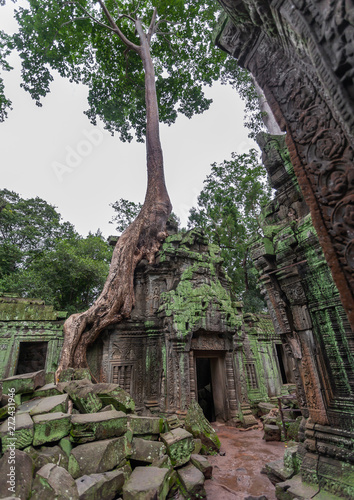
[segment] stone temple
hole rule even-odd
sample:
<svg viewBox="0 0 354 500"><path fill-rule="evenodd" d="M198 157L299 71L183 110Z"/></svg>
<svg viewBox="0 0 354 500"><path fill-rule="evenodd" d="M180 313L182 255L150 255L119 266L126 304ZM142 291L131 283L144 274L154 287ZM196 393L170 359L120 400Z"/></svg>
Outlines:
<svg viewBox="0 0 354 500"><path fill-rule="evenodd" d="M224 12L216 34L216 45L251 72L269 104L269 134L263 133L257 138L272 185L276 192L274 200L263 210L263 237L254 242L251 252L270 314L246 314L230 295L228 279L223 272L218 251L197 231L176 234L172 227L154 266L142 261L135 273L136 306L130 319L107 329L91 347L88 355L90 368L97 381L117 383L134 397L139 415L184 418L192 401L198 401L207 418L238 426L252 426L257 409L268 403L279 403L295 389L300 414L296 436L299 442L294 452L285 456L283 464L270 464L266 469L276 484L276 497L282 500L318 498L354 498L354 170L354 6L352 0L218 0ZM41 301L5 296L0 299L0 377L4 378L44 369L49 377L57 365L61 344L64 313L55 311Z"/></svg>
<svg viewBox="0 0 354 500"><path fill-rule="evenodd" d="M224 273L218 247L211 245L200 231L194 230L184 233L175 233L175 229L170 227L170 235L163 245L154 265L142 261L135 272L135 290L136 302L131 318L107 329L89 349L88 358L91 371L97 381L115 383L130 393L140 414L176 415L183 419L192 400L198 401L209 421L220 421L235 425L251 425L257 423L251 411L253 406L294 390L293 361L287 357L279 336L275 333L270 317L265 314L242 314L242 303L233 301L230 293L229 280ZM37 300L3 297L0 303L1 348L5 355L2 367L2 378L43 368L49 372L54 370L58 361L62 339L61 329L63 315Z"/></svg>

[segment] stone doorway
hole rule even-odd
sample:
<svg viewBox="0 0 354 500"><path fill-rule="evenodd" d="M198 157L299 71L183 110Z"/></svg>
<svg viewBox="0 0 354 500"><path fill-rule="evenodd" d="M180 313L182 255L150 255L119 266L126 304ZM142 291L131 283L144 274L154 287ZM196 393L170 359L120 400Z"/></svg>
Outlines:
<svg viewBox="0 0 354 500"><path fill-rule="evenodd" d="M275 346L276 350L279 367L280 372L283 384L295 384L294 372L293 374L294 364L292 358L288 357L282 344L276 344Z"/></svg>
<svg viewBox="0 0 354 500"><path fill-rule="evenodd" d="M209 421L228 421L228 411L226 393L225 352L212 352L208 351L204 352L198 351L194 351L197 394L196 398L203 410L204 414Z"/></svg>
<svg viewBox="0 0 354 500"><path fill-rule="evenodd" d="M17 375L34 372L45 369L46 361L47 354L48 342L20 342L18 361L17 365L16 374Z"/></svg>

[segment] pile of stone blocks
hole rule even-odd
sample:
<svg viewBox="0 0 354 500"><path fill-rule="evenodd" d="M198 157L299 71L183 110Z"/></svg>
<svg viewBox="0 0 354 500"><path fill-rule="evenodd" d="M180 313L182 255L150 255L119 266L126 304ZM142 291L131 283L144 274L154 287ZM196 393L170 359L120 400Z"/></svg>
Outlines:
<svg viewBox="0 0 354 500"><path fill-rule="evenodd" d="M87 371L69 369L61 374L60 383L54 383L54 374L48 375L43 371L11 377L2 381L1 417L0 434L1 443L0 476L14 479L13 483L3 481L0 485L0 498L15 497L25 500L30 499L56 498L63 500L123 499L146 500L152 498L192 499L205 497L204 481L211 477L212 469L206 457L199 454L204 442L214 440L213 449L218 451L218 441L208 428L208 436L204 436L202 430L209 423L201 422L199 426L194 422L196 409L193 409L193 428L191 433L180 425L176 427L176 419L168 419L158 416L140 416L135 413L135 404L129 394L117 385L103 383L93 384ZM7 394L16 395L9 401ZM16 468L9 470L12 462Z"/></svg>
<svg viewBox="0 0 354 500"><path fill-rule="evenodd" d="M278 403L265 403L263 402L258 404L258 413L263 423L264 433L263 439L266 441L299 441L298 433L302 417L303 416L299 415L300 411L298 407L297 401L293 395L276 398ZM279 404L279 400L281 400L281 407Z"/></svg>

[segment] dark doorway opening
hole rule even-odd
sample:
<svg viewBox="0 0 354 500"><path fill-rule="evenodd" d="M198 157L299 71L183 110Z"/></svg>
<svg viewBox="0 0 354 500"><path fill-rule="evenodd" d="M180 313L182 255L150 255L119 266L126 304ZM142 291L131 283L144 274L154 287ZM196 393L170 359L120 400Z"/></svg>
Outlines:
<svg viewBox="0 0 354 500"><path fill-rule="evenodd" d="M215 421L215 413L213 393L212 380L211 367L211 363L209 358L196 358L197 380L198 399L198 403L201 407L205 416L210 422Z"/></svg>
<svg viewBox="0 0 354 500"><path fill-rule="evenodd" d="M20 345L16 374L17 375L34 372L45 369L48 342L21 342Z"/></svg>
<svg viewBox="0 0 354 500"><path fill-rule="evenodd" d="M284 356L283 346L279 344L276 344L276 349L279 365L282 381L283 384L287 384L288 382L286 373L283 361L283 354Z"/></svg>

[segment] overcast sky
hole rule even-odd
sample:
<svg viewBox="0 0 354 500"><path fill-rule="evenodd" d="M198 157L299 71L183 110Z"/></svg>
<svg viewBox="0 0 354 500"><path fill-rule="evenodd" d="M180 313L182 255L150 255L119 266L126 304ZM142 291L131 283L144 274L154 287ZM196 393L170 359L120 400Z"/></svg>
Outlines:
<svg viewBox="0 0 354 500"><path fill-rule="evenodd" d="M2 187L15 191L25 198L38 196L57 207L63 218L74 224L78 232L83 235L100 228L105 236L115 233L113 225L108 223L114 213L109 204L121 198L143 203L146 186L145 145L134 142L121 144L117 135L113 137L101 128L93 127L83 113L87 108L86 89L58 77L52 85L51 92L43 101L43 108L38 108L28 94L20 88L20 59L15 55L10 59L15 71L4 74L7 96L13 101L13 109L4 123L0 123L0 136L2 167ZM189 209L195 205L211 163L229 159L232 151L243 153L256 146L248 137L248 132L243 126L243 104L236 92L229 87L218 84L205 92L214 100L210 110L189 120L181 115L171 127L161 125L161 140L164 153L166 181L174 211L181 219L182 224L186 224ZM0 28L9 32L17 28L12 18L12 4L0 8Z"/></svg>

